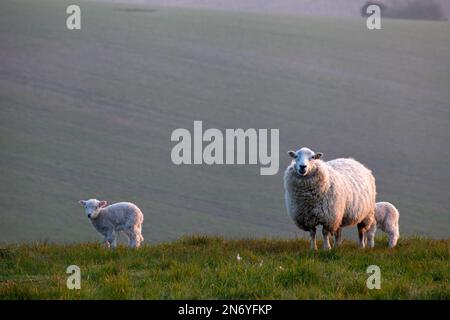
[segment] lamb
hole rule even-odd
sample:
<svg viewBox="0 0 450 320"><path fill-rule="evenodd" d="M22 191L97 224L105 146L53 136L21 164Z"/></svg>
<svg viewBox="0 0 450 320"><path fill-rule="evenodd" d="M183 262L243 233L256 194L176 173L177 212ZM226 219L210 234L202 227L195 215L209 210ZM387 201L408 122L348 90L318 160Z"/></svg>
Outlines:
<svg viewBox="0 0 450 320"><path fill-rule="evenodd" d="M289 216L291 217L299 228L310 233L311 240L310 245L312 250L317 250L316 241L316 227L322 224L322 232L324 239L323 248L328 251L331 247L329 240L331 234L335 236L334 247L342 243L341 232L342 227L358 225L359 245L364 249L366 233L375 220L375 204L376 192L375 179L370 170L356 160L348 158L341 158L326 162L321 160L322 153L313 151L305 147L295 152L290 150L288 154L294 159L284 173L285 202Z"/></svg>
<svg viewBox="0 0 450 320"><path fill-rule="evenodd" d="M104 242L105 246L115 248L117 245L117 235L121 230L128 238L130 247L135 248L139 247L141 243L144 239L142 235L142 226L144 219L143 213L141 211L135 204L127 202L120 202L107 206L107 201L100 201L96 199L91 199L89 200L80 200L79 203L84 206L85 213L97 231L104 236Z"/></svg>
<svg viewBox="0 0 450 320"><path fill-rule="evenodd" d="M377 227L388 234L388 245L390 249L395 247L400 236L399 231L399 220L400 214L396 207L392 204L388 202L377 202L375 209L375 216L376 220L370 228L367 235L367 239L369 246L374 247L374 240Z"/></svg>

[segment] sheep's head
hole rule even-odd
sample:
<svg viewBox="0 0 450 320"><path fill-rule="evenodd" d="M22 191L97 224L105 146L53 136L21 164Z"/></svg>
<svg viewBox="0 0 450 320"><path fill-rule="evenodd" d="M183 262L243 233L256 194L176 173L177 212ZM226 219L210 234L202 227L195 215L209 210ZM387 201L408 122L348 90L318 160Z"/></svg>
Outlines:
<svg viewBox="0 0 450 320"><path fill-rule="evenodd" d="M79 203L84 207L86 216L91 219L95 219L98 215L100 211L100 209L106 206L108 202L104 201L100 201L96 199L90 199L88 200L79 200Z"/></svg>
<svg viewBox="0 0 450 320"><path fill-rule="evenodd" d="M295 172L300 176L305 177L314 173L316 169L317 165L316 161L320 159L323 155L320 151L316 153L308 148L304 147L295 152L296 151L288 151L288 154L294 159L293 162Z"/></svg>

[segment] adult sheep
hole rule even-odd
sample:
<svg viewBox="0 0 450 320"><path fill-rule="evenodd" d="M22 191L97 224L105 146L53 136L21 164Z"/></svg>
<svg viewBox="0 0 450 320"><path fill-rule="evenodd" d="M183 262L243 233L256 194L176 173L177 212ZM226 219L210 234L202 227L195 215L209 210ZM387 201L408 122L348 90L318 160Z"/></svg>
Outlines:
<svg viewBox="0 0 450 320"><path fill-rule="evenodd" d="M321 160L323 153L313 151L305 147L295 152L290 150L288 154L294 159L284 173L285 200L288 213L299 228L310 233L311 241L311 249L317 250L316 241L316 227L321 224L324 241L323 248L326 250L330 249L330 234L335 236L334 246L341 244L341 227L357 225L360 247L365 248L365 234L375 220L374 216L376 192L375 179L370 170L356 160L348 158L341 158L326 162Z"/></svg>

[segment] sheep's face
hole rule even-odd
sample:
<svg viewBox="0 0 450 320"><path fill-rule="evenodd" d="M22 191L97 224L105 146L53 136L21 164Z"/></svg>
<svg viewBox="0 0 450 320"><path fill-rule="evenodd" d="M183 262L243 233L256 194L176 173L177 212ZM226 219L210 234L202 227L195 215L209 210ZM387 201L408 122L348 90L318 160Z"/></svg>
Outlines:
<svg viewBox="0 0 450 320"><path fill-rule="evenodd" d="M300 176L305 177L315 172L316 166L316 160L320 159L324 155L320 152L316 153L308 148L304 147L295 152L293 151L288 151L288 154L294 159L292 164L296 173Z"/></svg>
<svg viewBox="0 0 450 320"><path fill-rule="evenodd" d="M105 201L100 201L96 199L91 199L87 200L80 200L79 203L84 207L86 216L91 219L93 219L97 218L101 208L105 207L108 203Z"/></svg>

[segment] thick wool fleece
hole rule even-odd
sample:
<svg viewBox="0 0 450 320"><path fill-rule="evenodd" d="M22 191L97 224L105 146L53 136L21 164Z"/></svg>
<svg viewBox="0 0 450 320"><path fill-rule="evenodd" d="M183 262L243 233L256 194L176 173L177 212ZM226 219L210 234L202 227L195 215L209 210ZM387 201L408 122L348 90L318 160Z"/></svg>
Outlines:
<svg viewBox="0 0 450 320"><path fill-rule="evenodd" d="M114 248L116 245L116 240L117 232L121 231L125 233L129 239L131 247L139 247L141 243L144 239L142 235L142 226L144 218L143 214L139 208L132 203L126 202L120 202L108 206L99 210L98 215L94 218L91 221L96 230L104 236L106 241L110 243Z"/></svg>
<svg viewBox="0 0 450 320"><path fill-rule="evenodd" d="M289 214L299 228L306 231L314 231L318 225L322 225L324 230L336 235L340 232L341 227L358 225L360 236L360 244L364 246L361 238L374 220L374 213L376 192L375 179L370 170L360 163L353 159L345 159L341 158L326 162L315 159L312 173L305 177L296 173L294 160L285 172L284 181L286 206Z"/></svg>

